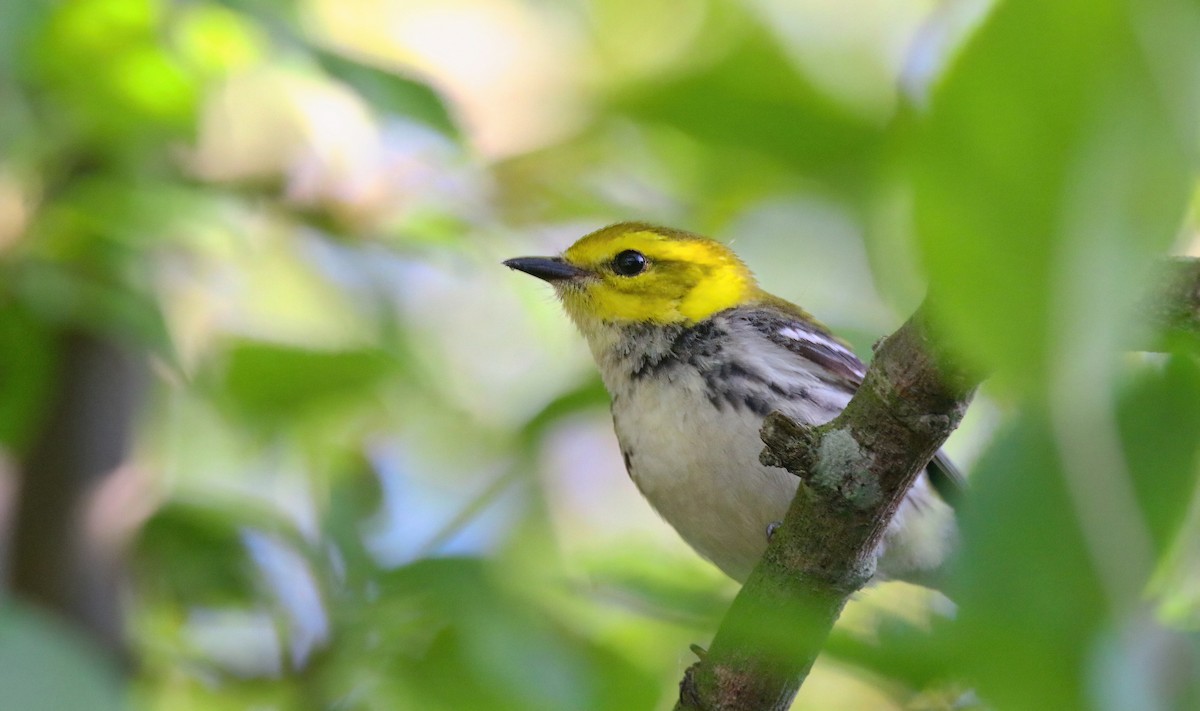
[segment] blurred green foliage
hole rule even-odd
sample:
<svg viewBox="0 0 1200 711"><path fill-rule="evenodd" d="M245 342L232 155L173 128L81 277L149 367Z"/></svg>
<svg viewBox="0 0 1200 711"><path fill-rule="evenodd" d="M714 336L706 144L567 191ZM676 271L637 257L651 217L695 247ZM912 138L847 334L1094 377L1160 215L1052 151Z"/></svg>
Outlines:
<svg viewBox="0 0 1200 711"><path fill-rule="evenodd" d="M1200 379L1194 343L1161 357L1123 357L1141 327L1133 310L1152 260L1193 238L1200 39L1200 5L1182 0L805 3L768 0L637 3L624 0L415 2L82 0L0 4L0 443L17 463L41 424L64 330L86 330L151 354L155 376L130 470L111 477L125 498L97 516L130 573L124 624L136 663L123 694L113 662L28 607L7 601L0 624L0 706L27 709L648 709L669 706L691 642L705 643L733 590L638 509L607 430L605 396L581 346L547 295L502 273L500 258L561 249L585 230L618 219L643 218L731 238L772 291L799 300L866 351L916 305L928 281L945 335L994 378L957 445L964 462L981 449L953 594L958 616L929 612L927 595L886 585L853 604L795 708L927 708L962 695L996 709L1183 709L1200 707L1200 511L1197 506Z"/></svg>
<svg viewBox="0 0 1200 711"><path fill-rule="evenodd" d="M98 711L115 711L124 707L126 694L122 690L117 670L96 658L96 652L78 633L35 609L20 605L7 604L0 613L0 687L4 691L4 702L12 707L37 711L92 708Z"/></svg>

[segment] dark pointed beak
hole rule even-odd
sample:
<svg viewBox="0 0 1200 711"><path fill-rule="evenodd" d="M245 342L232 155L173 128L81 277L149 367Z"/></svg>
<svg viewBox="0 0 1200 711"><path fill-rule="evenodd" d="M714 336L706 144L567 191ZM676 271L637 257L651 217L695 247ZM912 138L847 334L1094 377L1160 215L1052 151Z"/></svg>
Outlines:
<svg viewBox="0 0 1200 711"><path fill-rule="evenodd" d="M503 261L504 265L515 270L521 271L546 281L552 282L582 277L588 274L586 270L576 267L557 257L519 257Z"/></svg>

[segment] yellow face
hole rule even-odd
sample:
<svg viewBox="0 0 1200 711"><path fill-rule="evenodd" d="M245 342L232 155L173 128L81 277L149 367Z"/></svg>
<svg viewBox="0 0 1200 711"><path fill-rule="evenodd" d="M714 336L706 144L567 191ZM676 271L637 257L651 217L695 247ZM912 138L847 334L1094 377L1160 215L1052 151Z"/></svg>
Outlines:
<svg viewBox="0 0 1200 711"><path fill-rule="evenodd" d="M569 315L579 324L595 321L609 322L694 323L745 301L758 292L753 276L736 255L721 243L685 232L638 223L621 223L594 232L582 238L568 249L560 260L548 260L560 266L561 273L540 274L534 269L523 269L552 282ZM510 266L520 269L519 260L511 260Z"/></svg>

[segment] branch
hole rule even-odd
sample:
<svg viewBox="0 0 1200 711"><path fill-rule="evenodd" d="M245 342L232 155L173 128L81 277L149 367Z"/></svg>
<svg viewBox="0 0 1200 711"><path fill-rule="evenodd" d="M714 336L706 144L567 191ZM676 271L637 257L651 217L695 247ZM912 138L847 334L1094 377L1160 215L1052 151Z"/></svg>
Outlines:
<svg viewBox="0 0 1200 711"><path fill-rule="evenodd" d="M764 555L730 608L708 652L685 672L676 711L787 711L849 597L872 579L879 542L912 483L960 421L982 376L955 363L930 328L924 305L905 325L881 343L860 389L839 417L817 428L802 426L775 412L765 420L761 434L766 446L762 462L785 468L803 479L798 492ZM1158 329L1200 336L1200 261L1177 259L1168 263L1164 290L1143 304L1144 320Z"/></svg>
<svg viewBox="0 0 1200 711"><path fill-rule="evenodd" d="M88 539L83 521L88 495L125 459L144 377L142 359L110 340L74 330L60 337L61 363L47 416L22 464L22 477L9 552L10 586L16 595L55 611L85 630L100 647L122 662L128 662L120 611L119 583L115 560L97 555L95 542Z"/></svg>
<svg viewBox="0 0 1200 711"><path fill-rule="evenodd" d="M917 475L961 420L978 379L948 361L930 336L923 307L902 328L882 342L861 387L844 411L833 421L811 430L775 412L764 423L762 436L767 445L763 462L787 468L803 480L781 526L776 530L768 549L734 602L706 656L685 673L676 710L787 710L848 598L873 577L877 546L893 515Z"/></svg>

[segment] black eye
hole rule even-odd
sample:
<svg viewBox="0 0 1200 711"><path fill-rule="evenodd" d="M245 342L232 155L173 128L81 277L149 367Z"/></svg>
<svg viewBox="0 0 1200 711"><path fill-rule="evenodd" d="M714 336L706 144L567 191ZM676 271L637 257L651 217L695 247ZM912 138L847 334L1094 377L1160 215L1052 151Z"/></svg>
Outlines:
<svg viewBox="0 0 1200 711"><path fill-rule="evenodd" d="M644 271L647 265L647 261L645 256L639 252L632 250L625 250L616 255L613 261L613 269L617 274L625 276L634 276Z"/></svg>

